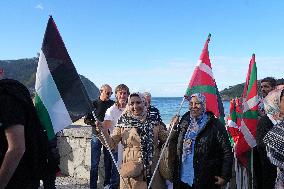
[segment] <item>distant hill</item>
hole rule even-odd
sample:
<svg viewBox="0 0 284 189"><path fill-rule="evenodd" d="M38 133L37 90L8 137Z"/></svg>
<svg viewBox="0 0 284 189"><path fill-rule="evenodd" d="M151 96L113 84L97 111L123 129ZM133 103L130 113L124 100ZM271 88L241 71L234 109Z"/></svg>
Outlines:
<svg viewBox="0 0 284 189"><path fill-rule="evenodd" d="M25 58L27 59L9 60L0 60L0 68L4 68L4 76L5 78L9 78L17 80L23 83L30 91L34 91L35 82L35 78L38 60L38 58ZM86 89L89 96L91 100L93 100L97 98L99 94L99 90L95 85L95 84L88 79L82 75L80 75L81 80Z"/></svg>
<svg viewBox="0 0 284 189"><path fill-rule="evenodd" d="M242 84L238 84L233 86L228 86L230 87L223 89L225 90L220 91L221 98L224 100L229 100L236 97L241 97L241 96L243 92L245 83L240 83ZM259 96L261 92L260 88L260 84L261 80L262 79L258 80L257 85L258 83L258 90ZM277 79L276 78L277 82L281 80L283 81L283 79Z"/></svg>

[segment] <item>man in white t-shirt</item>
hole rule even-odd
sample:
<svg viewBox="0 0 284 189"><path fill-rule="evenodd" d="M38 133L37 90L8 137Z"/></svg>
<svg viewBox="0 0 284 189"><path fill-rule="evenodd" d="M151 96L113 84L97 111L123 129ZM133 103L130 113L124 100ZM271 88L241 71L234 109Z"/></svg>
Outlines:
<svg viewBox="0 0 284 189"><path fill-rule="evenodd" d="M119 84L115 89L115 94L116 100L115 104L108 108L105 114L103 125L103 127L109 129L109 130L111 134L119 118L126 106L128 97L130 93L128 87L124 84ZM112 177L111 177L109 189L118 189L119 187L119 175L114 163L113 162L111 173ZM119 168L122 161L122 149L123 151L121 144L118 144L118 149L113 152L117 162Z"/></svg>

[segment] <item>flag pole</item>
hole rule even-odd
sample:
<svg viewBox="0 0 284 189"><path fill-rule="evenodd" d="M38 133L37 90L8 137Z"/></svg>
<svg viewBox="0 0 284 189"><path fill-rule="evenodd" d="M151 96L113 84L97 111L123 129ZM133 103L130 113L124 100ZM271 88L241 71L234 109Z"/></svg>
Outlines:
<svg viewBox="0 0 284 189"><path fill-rule="evenodd" d="M172 126L170 130L170 132L164 145L163 146L162 150L160 155L156 166L153 173L150 181L148 185L148 182L147 185L148 189L152 188L151 187L152 182L156 172L157 172L158 167L162 157L163 157L164 151L165 153L166 146L168 145L170 137L174 127ZM180 111L185 100L185 97L183 97L182 101L177 111L176 116L180 116Z"/></svg>
<svg viewBox="0 0 284 189"><path fill-rule="evenodd" d="M119 170L118 165L112 152L105 136L103 132L101 131L100 133L103 138L103 139L108 151L109 151L110 154L113 162L114 163L120 177L122 178L125 188L128 189L128 187L125 180L124 179L121 175L120 171ZM92 113L92 114L95 119L98 120L95 115L93 110Z"/></svg>

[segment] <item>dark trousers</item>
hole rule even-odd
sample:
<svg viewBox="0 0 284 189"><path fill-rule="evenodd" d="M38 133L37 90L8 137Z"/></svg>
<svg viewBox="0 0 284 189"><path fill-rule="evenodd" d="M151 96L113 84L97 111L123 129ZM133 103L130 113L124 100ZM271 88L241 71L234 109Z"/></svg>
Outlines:
<svg viewBox="0 0 284 189"><path fill-rule="evenodd" d="M24 180L26 181L21 181L9 182L8 187L7 185L5 189L20 189L18 188L25 189L38 189L38 182L40 181L36 180Z"/></svg>
<svg viewBox="0 0 284 189"><path fill-rule="evenodd" d="M189 186L188 184L181 181L180 186L181 189L194 189L194 184L193 186Z"/></svg>
<svg viewBox="0 0 284 189"><path fill-rule="evenodd" d="M43 183L44 189L56 189L55 185L56 175L57 174L50 174L52 175L48 175L44 177L42 181L43 181Z"/></svg>
<svg viewBox="0 0 284 189"><path fill-rule="evenodd" d="M95 136L93 136L91 142L91 161L90 180L90 189L97 189L98 171L101 153L101 149L102 145L98 138ZM104 147L103 146L104 158L105 177L104 180L104 186L109 185L110 185L110 189L117 189L119 185L119 175L116 168L114 163L112 162L111 155L110 155L108 150ZM112 153L116 159L117 161L117 152Z"/></svg>

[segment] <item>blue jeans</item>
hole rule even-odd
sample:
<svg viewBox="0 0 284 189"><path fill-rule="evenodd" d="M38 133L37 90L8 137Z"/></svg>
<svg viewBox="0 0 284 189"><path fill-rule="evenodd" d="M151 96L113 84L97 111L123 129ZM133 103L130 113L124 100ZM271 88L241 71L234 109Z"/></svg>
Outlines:
<svg viewBox="0 0 284 189"><path fill-rule="evenodd" d="M91 142L91 161L90 180L90 189L97 189L98 172L98 168L101 154L101 149L102 145L100 141L99 141L97 137L93 136ZM119 185L119 175L109 153L109 151L104 147L103 146L104 159L105 177L104 182L104 186L109 185L111 189L117 189ZM117 151L114 155L114 156L117 161Z"/></svg>

